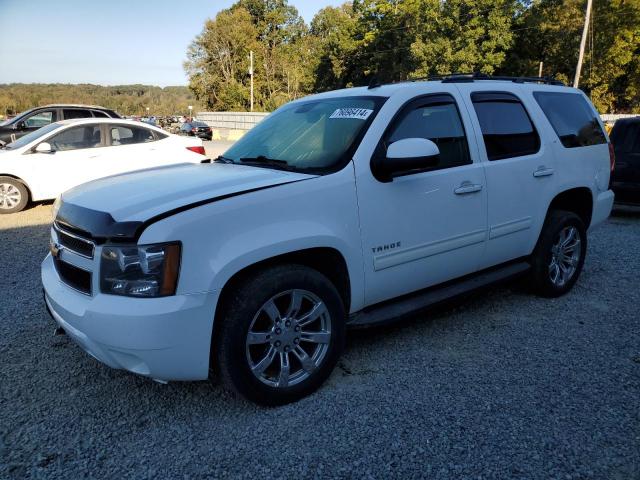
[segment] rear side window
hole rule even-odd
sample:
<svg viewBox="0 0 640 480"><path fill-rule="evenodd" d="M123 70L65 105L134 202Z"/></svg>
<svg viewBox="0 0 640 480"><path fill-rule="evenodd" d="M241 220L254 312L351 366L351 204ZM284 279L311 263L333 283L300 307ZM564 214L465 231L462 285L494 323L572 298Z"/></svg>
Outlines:
<svg viewBox="0 0 640 480"><path fill-rule="evenodd" d="M125 126L122 125L118 126L114 126L109 129L111 138L111 146L127 145L151 142L156 140L152 131L148 129L141 127Z"/></svg>
<svg viewBox="0 0 640 480"><path fill-rule="evenodd" d="M104 112L96 110L93 110L92 112L94 117L103 118L109 118L109 116Z"/></svg>
<svg viewBox="0 0 640 480"><path fill-rule="evenodd" d="M545 92L535 92L534 96L565 148L573 148L606 143L606 138L595 114L582 95L573 93Z"/></svg>
<svg viewBox="0 0 640 480"><path fill-rule="evenodd" d="M477 92L470 95L480 124L489 161L497 160L533 154L539 151L540 145L539 136L526 110L520 100L515 95L504 92Z"/></svg>
<svg viewBox="0 0 640 480"><path fill-rule="evenodd" d="M90 118L93 116L89 110L81 109L64 109L63 112L64 115L64 119Z"/></svg>
<svg viewBox="0 0 640 480"><path fill-rule="evenodd" d="M387 147L398 140L409 138L424 138L434 142L440 151L440 160L436 169L448 168L472 163L469 152L465 133L457 107L453 98L444 94L425 98L411 103L395 123L385 141Z"/></svg>

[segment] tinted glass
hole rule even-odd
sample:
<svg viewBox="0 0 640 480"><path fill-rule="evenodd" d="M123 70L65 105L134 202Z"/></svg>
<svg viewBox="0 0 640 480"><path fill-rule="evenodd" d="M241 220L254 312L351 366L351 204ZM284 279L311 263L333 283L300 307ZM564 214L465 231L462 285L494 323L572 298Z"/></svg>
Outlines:
<svg viewBox="0 0 640 480"><path fill-rule="evenodd" d="M549 92L535 92L534 96L565 148L572 148L606 143L606 138L595 114L581 94Z"/></svg>
<svg viewBox="0 0 640 480"><path fill-rule="evenodd" d="M55 115L55 111L41 111L27 118L24 122L25 126L29 128L39 128L49 124L56 121Z"/></svg>
<svg viewBox="0 0 640 480"><path fill-rule="evenodd" d="M527 155L535 153L539 150L540 142L539 137L524 107L516 97L510 94L499 94L484 93L472 95L473 103L480 125L489 160L496 160Z"/></svg>
<svg viewBox="0 0 640 480"><path fill-rule="evenodd" d="M619 121L614 126L610 134L610 138L617 153L640 153L640 122L629 122Z"/></svg>
<svg viewBox="0 0 640 480"><path fill-rule="evenodd" d="M387 140L387 146L395 141L407 138L423 138L431 140L437 145L440 151L440 159L437 168L446 168L471 163L467 142L461 120L457 109L454 103L427 104L410 110L393 128Z"/></svg>
<svg viewBox="0 0 640 480"><path fill-rule="evenodd" d="M239 163L244 159L265 158L278 161L282 167L290 170L323 173L339 168L350 159L349 156L385 99L381 97L343 97L320 99L286 105L264 119L233 145L224 155L226 159ZM274 168L273 163L269 165L263 161L267 168Z"/></svg>
<svg viewBox="0 0 640 480"><path fill-rule="evenodd" d="M153 142L155 138L152 131L146 128L129 126L116 126L110 127L111 143L112 146L126 145Z"/></svg>
<svg viewBox="0 0 640 480"><path fill-rule="evenodd" d="M91 113L89 110L79 109L63 109L64 119L90 118L92 117Z"/></svg>
<svg viewBox="0 0 640 480"><path fill-rule="evenodd" d="M93 110L92 112L94 117L103 118L109 118L109 116L105 113L101 111Z"/></svg>
<svg viewBox="0 0 640 480"><path fill-rule="evenodd" d="M70 128L51 138L49 142L54 150L58 151L62 151L91 148L100 146L101 142L100 125L84 125L86 126L81 126Z"/></svg>

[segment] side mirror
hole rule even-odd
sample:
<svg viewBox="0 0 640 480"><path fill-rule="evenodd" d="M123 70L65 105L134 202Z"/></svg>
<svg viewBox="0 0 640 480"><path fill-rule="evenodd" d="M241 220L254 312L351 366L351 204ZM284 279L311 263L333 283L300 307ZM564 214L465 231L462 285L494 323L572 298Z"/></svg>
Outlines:
<svg viewBox="0 0 640 480"><path fill-rule="evenodd" d="M48 142L42 142L35 147L34 152L39 153L46 153L51 154L49 153L54 153L54 151L51 146Z"/></svg>
<svg viewBox="0 0 640 480"><path fill-rule="evenodd" d="M438 166L440 153L438 147L433 141L422 138L406 138L394 142L388 147L386 157L379 166L378 178L385 181L391 181L394 177L416 172Z"/></svg>
<svg viewBox="0 0 640 480"><path fill-rule="evenodd" d="M22 121L15 124L14 129L17 130L22 130L26 129L26 125L25 122Z"/></svg>

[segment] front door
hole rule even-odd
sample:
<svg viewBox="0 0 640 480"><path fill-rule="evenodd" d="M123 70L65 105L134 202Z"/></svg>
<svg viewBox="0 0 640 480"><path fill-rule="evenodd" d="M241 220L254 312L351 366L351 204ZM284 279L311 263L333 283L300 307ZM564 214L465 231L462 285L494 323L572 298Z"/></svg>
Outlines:
<svg viewBox="0 0 640 480"><path fill-rule="evenodd" d="M54 198L59 194L68 189L91 180L105 176L101 166L101 157L104 143L101 133L101 126L96 124L78 126L69 128L45 140L52 146L52 153L30 153L30 162L38 171L37 190L42 192L41 198Z"/></svg>
<svg viewBox="0 0 640 480"><path fill-rule="evenodd" d="M470 145L465 132L471 131L468 120L460 114L458 93L446 93L419 97L406 104L384 134L373 156L385 155L389 145L398 140L406 138L425 138L435 142L441 152L438 165L429 169L397 177L386 183L378 181L369 171L356 176L364 256L366 291L365 302L369 305L408 293L476 271L484 246L486 234L487 196L483 166L479 161L475 144Z"/></svg>
<svg viewBox="0 0 640 480"><path fill-rule="evenodd" d="M10 142L12 142L21 137L51 123L58 121L56 109L48 109L46 110L40 110L27 117L16 125L15 133L11 133Z"/></svg>

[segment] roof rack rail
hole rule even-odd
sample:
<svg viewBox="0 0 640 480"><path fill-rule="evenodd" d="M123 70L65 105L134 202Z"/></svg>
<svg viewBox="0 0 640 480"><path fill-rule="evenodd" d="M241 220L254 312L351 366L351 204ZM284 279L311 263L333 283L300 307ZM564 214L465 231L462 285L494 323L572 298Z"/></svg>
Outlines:
<svg viewBox="0 0 640 480"><path fill-rule="evenodd" d="M546 76L542 77L530 76L500 76L490 75L479 72L474 72L470 73L455 73L447 75L442 75L430 76L423 79L430 80L439 80L445 83L457 83L472 82L480 80L487 80L510 81L516 83L537 83L562 86L566 86L563 82L552 77ZM411 79L415 81L420 79Z"/></svg>
<svg viewBox="0 0 640 480"><path fill-rule="evenodd" d="M443 75L432 75L423 77L413 78L398 82L390 82L397 83L421 81L441 81L444 83L470 83L476 81L492 80L505 81L510 81L516 83L536 83L560 86L566 86L563 82L552 77L546 76L542 77L528 76L499 76L489 75L479 72L474 72L470 73L455 73ZM383 85L374 77L368 87L370 89Z"/></svg>

